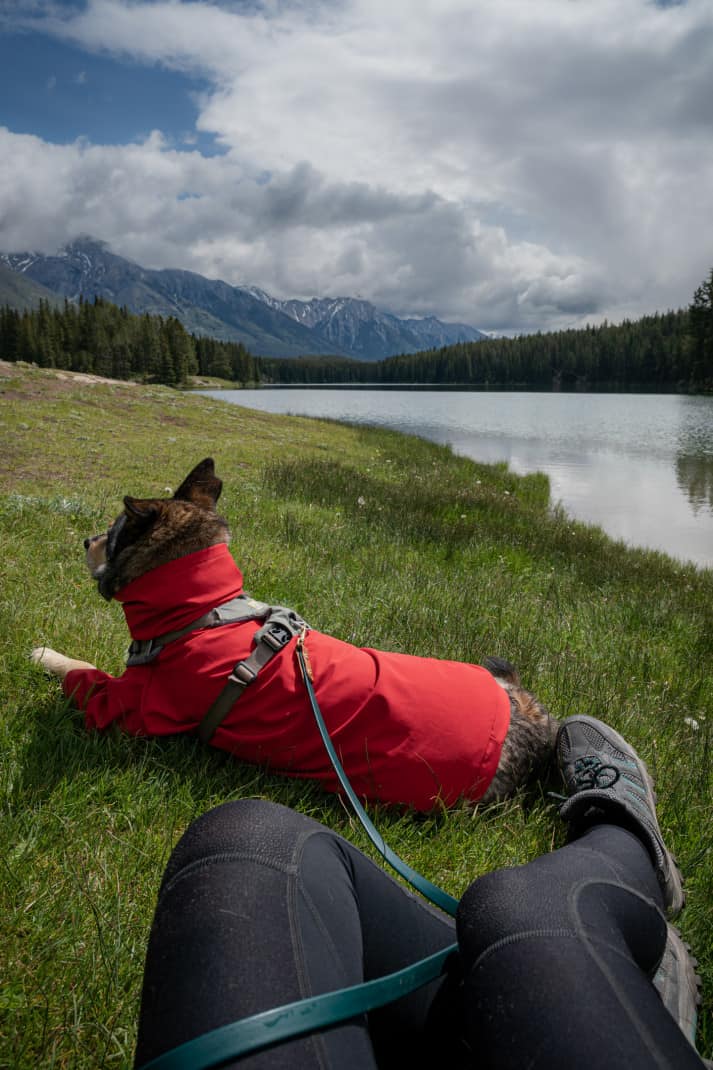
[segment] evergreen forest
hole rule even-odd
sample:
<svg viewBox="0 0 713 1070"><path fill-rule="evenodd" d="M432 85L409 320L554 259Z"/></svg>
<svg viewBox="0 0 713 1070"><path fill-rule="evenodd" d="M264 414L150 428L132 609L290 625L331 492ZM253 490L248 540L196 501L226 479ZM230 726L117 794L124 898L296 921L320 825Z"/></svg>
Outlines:
<svg viewBox="0 0 713 1070"><path fill-rule="evenodd" d="M242 344L194 336L188 333L177 318L134 314L96 296L91 302L80 298L78 305L66 300L63 307L51 307L43 301L36 310L19 311L8 306L0 309L0 357L9 361L28 361L38 365L94 374L115 379L130 379L176 386L187 385L193 375L213 376L241 383L258 381L257 361Z"/></svg>
<svg viewBox="0 0 713 1070"><path fill-rule="evenodd" d="M10 361L28 361L43 366L176 386L188 385L194 375L214 377L240 384L437 384L499 389L630 390L713 392L713 270L696 290L689 308L647 316L635 321L465 343L369 362L336 357L269 358L253 356L243 344L189 334L177 318L134 314L99 297L54 308L42 301L37 310L0 309L0 357Z"/></svg>

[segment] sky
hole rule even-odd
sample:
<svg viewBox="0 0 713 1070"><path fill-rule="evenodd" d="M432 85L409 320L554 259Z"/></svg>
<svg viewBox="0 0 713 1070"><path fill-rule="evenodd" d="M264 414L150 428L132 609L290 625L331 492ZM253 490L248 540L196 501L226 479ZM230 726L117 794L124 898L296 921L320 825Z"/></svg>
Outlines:
<svg viewBox="0 0 713 1070"><path fill-rule="evenodd" d="M257 285L278 298L358 296L400 316L432 315L505 334L583 326L684 307L713 266L713 2L707 0L224 0L0 0L0 251L54 251L81 234L103 239L112 251L151 268L183 268L236 285Z"/></svg>

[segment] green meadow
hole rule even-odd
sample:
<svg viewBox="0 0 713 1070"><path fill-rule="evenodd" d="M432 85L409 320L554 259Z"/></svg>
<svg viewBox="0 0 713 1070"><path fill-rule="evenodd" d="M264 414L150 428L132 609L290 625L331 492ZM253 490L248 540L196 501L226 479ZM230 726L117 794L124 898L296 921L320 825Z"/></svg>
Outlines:
<svg viewBox="0 0 713 1070"><path fill-rule="evenodd" d="M713 891L711 735L713 727L713 571L684 566L659 553L632 550L550 506L548 482L541 474L518 478L501 465L480 465L423 440L326 421L269 415L161 387L93 382L24 365L0 365L0 695L0 1067L130 1067L145 947L161 873L173 846L193 818L222 801L257 795L295 807L326 823L369 851L365 835L340 801L303 782L270 775L184 737L159 741L85 732L81 717L61 695L59 684L29 663L29 651L42 643L120 674L129 642L120 606L100 599L84 568L82 542L118 514L124 494L165 496L202 457L212 456L225 486L219 507L232 526L232 550L254 597L298 608L313 626L356 644L477 662L492 653L507 657L558 718L584 711L610 722L640 750L657 782L660 823L686 877L688 901L679 925L699 960L704 998L699 1021L699 1050L713 1056ZM525 862L564 842L564 828L544 784L498 806L420 816L372 806L370 814L391 847L413 866L457 897L480 872Z"/></svg>

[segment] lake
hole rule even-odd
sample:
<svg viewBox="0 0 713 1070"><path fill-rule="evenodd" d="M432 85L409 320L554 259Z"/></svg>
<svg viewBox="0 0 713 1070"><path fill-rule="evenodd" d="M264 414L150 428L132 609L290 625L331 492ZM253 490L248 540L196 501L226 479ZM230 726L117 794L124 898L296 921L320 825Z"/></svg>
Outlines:
<svg viewBox="0 0 713 1070"><path fill-rule="evenodd" d="M630 544L662 550L671 555L707 567L713 566L713 398L682 395L492 392L408 389L312 388L200 391L209 396L265 411L324 417L392 428L450 445L458 453L483 462L505 461L518 474L539 470L549 475L553 503L560 502L571 516L601 526L607 533Z"/></svg>

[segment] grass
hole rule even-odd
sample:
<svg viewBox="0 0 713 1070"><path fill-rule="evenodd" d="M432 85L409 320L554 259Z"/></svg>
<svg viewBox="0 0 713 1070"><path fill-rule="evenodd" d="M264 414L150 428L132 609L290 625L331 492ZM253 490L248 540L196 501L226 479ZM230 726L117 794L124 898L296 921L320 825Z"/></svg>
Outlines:
<svg viewBox="0 0 713 1070"><path fill-rule="evenodd" d="M711 728L713 724L713 573L678 564L660 553L633 550L549 507L544 476L517 477L501 465L481 466L422 440L319 420L267 415L165 388L89 382L29 367L0 365L0 681L0 912L0 1067L129 1067L131 1062L145 944L161 873L174 843L193 818L218 802L250 795L272 798L315 816L368 850L367 839L339 801L310 785L269 775L188 740L133 740L116 731L90 736L57 686L28 662L28 651L41 642L121 673L128 639L120 606L101 602L85 574L81 542L118 513L123 494L163 495L203 456L212 455L225 485L221 506L233 529L232 547L253 596L299 608L313 625L354 643L475 661L496 652L518 663L524 680L558 716L587 711L612 723L641 751L657 780L660 821L687 878L688 903L680 926L699 959L705 990L698 1031L701 1051L713 1055L713 858L711 852ZM390 845L416 868L457 896L479 872L525 862L563 842L563 830L543 789L469 815L460 811L421 817L373 806L370 813Z"/></svg>

